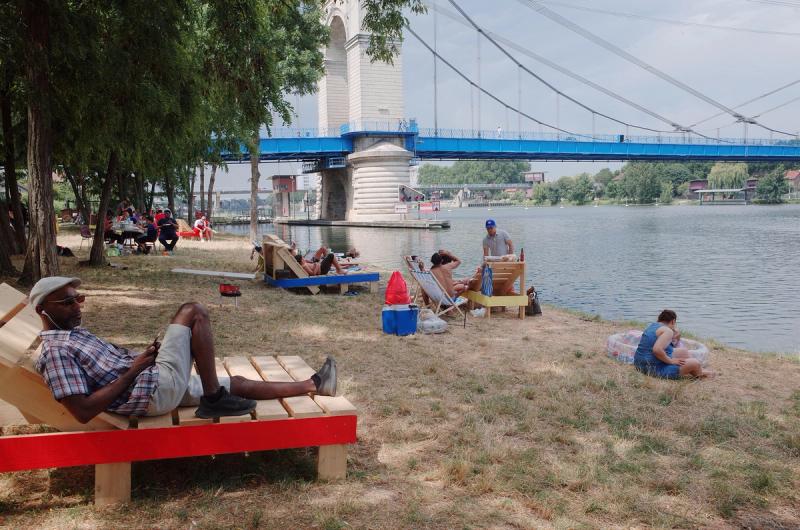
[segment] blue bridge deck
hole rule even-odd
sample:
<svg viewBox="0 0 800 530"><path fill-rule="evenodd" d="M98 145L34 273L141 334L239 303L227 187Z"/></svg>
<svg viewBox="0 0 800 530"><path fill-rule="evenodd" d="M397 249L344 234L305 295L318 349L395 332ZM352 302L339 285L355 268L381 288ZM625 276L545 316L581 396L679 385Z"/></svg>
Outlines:
<svg viewBox="0 0 800 530"><path fill-rule="evenodd" d="M417 158L450 160L467 159L498 159L608 161L645 160L678 161L684 160L790 162L800 161L800 140L718 139L678 136L642 137L627 137L620 135L570 136L540 133L504 133L489 131L438 130L420 129L413 122L394 128L385 124L369 124L356 127L344 125L339 131L307 129L275 129L272 137L260 139L259 159L266 161L293 160L315 160L346 156L353 152L353 139L362 136L400 136L404 138L406 149L413 152ZM239 153L229 153L224 157L230 161L249 159L245 148Z"/></svg>

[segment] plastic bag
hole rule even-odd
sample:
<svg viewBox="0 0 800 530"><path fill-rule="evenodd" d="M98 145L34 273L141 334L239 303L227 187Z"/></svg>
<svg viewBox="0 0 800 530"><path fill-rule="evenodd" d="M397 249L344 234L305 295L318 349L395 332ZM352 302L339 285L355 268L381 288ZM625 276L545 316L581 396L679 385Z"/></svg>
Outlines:
<svg viewBox="0 0 800 530"><path fill-rule="evenodd" d="M481 293L485 296L489 297L493 295L493 272L491 268L488 264L484 264L482 268L481 289Z"/></svg>
<svg viewBox="0 0 800 530"><path fill-rule="evenodd" d="M385 304L390 305L411 304L411 299L409 295L407 285L402 275L399 271L394 271L391 276L388 282L385 295Z"/></svg>
<svg viewBox="0 0 800 530"><path fill-rule="evenodd" d="M442 333L446 331L448 326L446 322L442 319L434 315L433 317L424 320L420 319L418 326L418 330L425 334L435 334Z"/></svg>
<svg viewBox="0 0 800 530"><path fill-rule="evenodd" d="M420 310L419 319L422 320L427 320L431 318L435 318L435 314L431 309L427 308L423 308Z"/></svg>
<svg viewBox="0 0 800 530"><path fill-rule="evenodd" d="M541 315L542 313L541 307L539 301L538 294L534 287L530 287L527 291L528 299L528 304L525 308L525 314L528 316L532 316Z"/></svg>

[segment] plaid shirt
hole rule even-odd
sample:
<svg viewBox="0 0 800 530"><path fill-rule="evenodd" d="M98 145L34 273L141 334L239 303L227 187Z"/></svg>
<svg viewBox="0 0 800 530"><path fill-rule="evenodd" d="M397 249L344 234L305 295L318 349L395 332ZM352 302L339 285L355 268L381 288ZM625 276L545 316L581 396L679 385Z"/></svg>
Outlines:
<svg viewBox="0 0 800 530"><path fill-rule="evenodd" d="M131 367L135 354L125 348L119 347L102 340L83 328L78 327L71 330L52 330L39 332L43 342L41 354L36 363L36 369L41 374L51 390L55 399L60 400L71 395L88 395L113 382ZM125 390L108 408L109 411L126 415L144 415L149 405L150 399L158 386L158 367L153 365L141 372L130 387Z"/></svg>

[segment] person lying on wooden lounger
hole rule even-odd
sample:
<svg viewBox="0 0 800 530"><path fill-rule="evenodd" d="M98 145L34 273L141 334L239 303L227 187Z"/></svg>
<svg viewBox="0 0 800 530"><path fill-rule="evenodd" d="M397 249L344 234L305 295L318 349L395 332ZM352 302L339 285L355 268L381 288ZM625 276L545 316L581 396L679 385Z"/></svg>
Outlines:
<svg viewBox="0 0 800 530"><path fill-rule="evenodd" d="M165 414L180 406L198 406L195 414L200 418L246 415L256 408L255 399L270 399L308 394L335 395L337 382L335 359L329 355L322 368L308 380L293 382L270 382L250 380L240 376L218 377L216 373L213 337L208 312L203 305L193 302L181 305L168 326L162 342L157 339L140 354L102 340L80 326L82 318L81 306L86 297L75 290L82 282L78 278L49 277L41 279L32 289L29 299L42 321L42 348L36 366L55 397L79 421L84 424L103 411L134 416L152 416ZM198 374L191 374L193 360Z"/></svg>
<svg viewBox="0 0 800 530"><path fill-rule="evenodd" d="M469 288L469 285L473 278L454 279L452 271L458 267L461 263L460 259L447 250L440 250L431 256L431 262L432 266L430 272L436 277L443 289L445 289L450 297L454 298L461 294Z"/></svg>
<svg viewBox="0 0 800 530"><path fill-rule="evenodd" d="M327 247L321 247L312 255L302 256L297 253L294 254L295 258L308 275L312 276L321 275L327 275L333 266L338 274L347 274L333 253L328 251Z"/></svg>

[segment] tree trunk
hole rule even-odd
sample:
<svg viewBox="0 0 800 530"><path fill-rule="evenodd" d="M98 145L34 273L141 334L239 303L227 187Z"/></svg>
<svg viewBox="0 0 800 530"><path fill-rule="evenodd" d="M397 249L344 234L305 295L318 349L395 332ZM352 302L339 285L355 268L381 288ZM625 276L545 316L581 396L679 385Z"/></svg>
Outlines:
<svg viewBox="0 0 800 530"><path fill-rule="evenodd" d="M135 173L134 180L136 200L136 209L140 214L147 213L146 209L145 196L145 184L144 177L139 173Z"/></svg>
<svg viewBox="0 0 800 530"><path fill-rule="evenodd" d="M211 221L213 212L213 193L217 168L217 164L212 164L211 169L211 173L209 179L207 201L207 217L209 221Z"/></svg>
<svg viewBox="0 0 800 530"><path fill-rule="evenodd" d="M2 117L2 127L4 143L4 161L5 183L8 199L14 215L13 225L14 229L14 244L11 248L17 254L25 253L27 248L25 228L25 221L23 217L21 198L16 176L16 150L14 140L12 116L12 109L11 86L12 82L10 74L6 72L3 86L0 90L0 113Z"/></svg>
<svg viewBox="0 0 800 530"><path fill-rule="evenodd" d="M200 209L203 214L207 214L206 208L205 195L205 163L203 162L200 167Z"/></svg>
<svg viewBox="0 0 800 530"><path fill-rule="evenodd" d="M165 177L165 192L167 196L168 203L168 207L173 213L173 218L177 217L175 213L174 190L173 175L168 171Z"/></svg>
<svg viewBox="0 0 800 530"><path fill-rule="evenodd" d="M195 195L196 169L192 168L191 174L189 178L189 185L187 205L188 205L187 214L187 220L190 226L193 226L194 222L194 203Z"/></svg>
<svg viewBox="0 0 800 530"><path fill-rule="evenodd" d="M18 274L13 265L10 258L14 244L14 236L9 224L8 207L6 201L0 200L0 275L9 276Z"/></svg>
<svg viewBox="0 0 800 530"><path fill-rule="evenodd" d="M90 225L90 212L87 200L85 188L85 182L83 176L79 173L74 176L69 169L65 168L64 173L72 188L76 201L76 208L80 213L80 215L84 221L83 224Z"/></svg>
<svg viewBox="0 0 800 530"><path fill-rule="evenodd" d="M146 208L148 212L153 208L155 189L156 184L154 180L151 184L151 186L150 191L149 191L146 203Z"/></svg>
<svg viewBox="0 0 800 530"><path fill-rule="evenodd" d="M29 195L30 234L26 259L28 276L23 275L21 282L37 282L41 277L59 275L59 264L56 249L55 219L51 166L52 142L52 128L49 102L50 98L49 60L49 9L46 0L31 0L24 3L23 11L28 35L27 77L29 86L27 148Z"/></svg>
<svg viewBox="0 0 800 530"><path fill-rule="evenodd" d="M109 157L106 174L103 181L97 215L97 220L90 254L89 265L94 266L102 266L106 264L105 255L105 246L104 241L106 212L109 208L117 163L117 155L116 150L112 150Z"/></svg>
<svg viewBox="0 0 800 530"><path fill-rule="evenodd" d="M259 142L258 132L256 131L251 141L250 149L251 181L250 214L250 241L258 241L258 223L257 206L259 179L260 175L258 170L259 156L258 150Z"/></svg>

